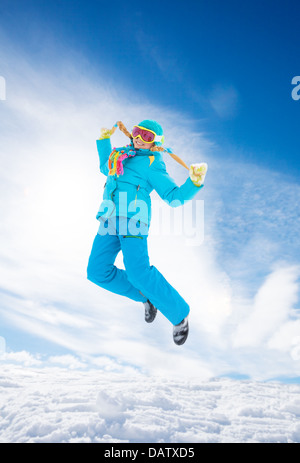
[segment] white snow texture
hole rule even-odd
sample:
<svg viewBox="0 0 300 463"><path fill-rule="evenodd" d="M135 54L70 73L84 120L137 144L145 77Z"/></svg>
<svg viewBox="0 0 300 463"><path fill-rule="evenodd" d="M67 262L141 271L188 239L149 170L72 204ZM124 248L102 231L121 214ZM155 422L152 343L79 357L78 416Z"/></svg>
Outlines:
<svg viewBox="0 0 300 463"><path fill-rule="evenodd" d="M141 373L124 372L118 373L97 369L82 370L78 369L71 370L64 367L25 368L19 365L3 364L0 376L0 442L5 443L141 443L243 443L272 442L289 443L300 442L300 384L265 383L250 381L241 381L222 378L208 380L190 381L148 377Z"/></svg>

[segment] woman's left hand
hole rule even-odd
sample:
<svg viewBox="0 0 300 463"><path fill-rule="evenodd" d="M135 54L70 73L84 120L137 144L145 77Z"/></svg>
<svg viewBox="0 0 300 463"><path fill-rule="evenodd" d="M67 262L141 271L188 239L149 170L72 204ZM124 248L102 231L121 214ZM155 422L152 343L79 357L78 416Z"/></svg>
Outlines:
<svg viewBox="0 0 300 463"><path fill-rule="evenodd" d="M199 186L203 185L205 177L207 172L208 166L206 163L196 163L191 165L189 171L189 175L194 185Z"/></svg>

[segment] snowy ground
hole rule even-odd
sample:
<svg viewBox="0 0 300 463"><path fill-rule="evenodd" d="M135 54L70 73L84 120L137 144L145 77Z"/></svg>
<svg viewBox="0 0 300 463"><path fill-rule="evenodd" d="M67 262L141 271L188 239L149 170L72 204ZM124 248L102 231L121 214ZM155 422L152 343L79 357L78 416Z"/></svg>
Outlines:
<svg viewBox="0 0 300 463"><path fill-rule="evenodd" d="M249 442L300 442L300 385L219 379L202 381L167 380L163 378L149 378L145 375L131 372L116 373L98 369L86 370L51 367L37 368L8 364L2 364L0 376L0 442L19 443L24 442L41 443L72 442L129 442L164 443L227 442L240 443Z"/></svg>

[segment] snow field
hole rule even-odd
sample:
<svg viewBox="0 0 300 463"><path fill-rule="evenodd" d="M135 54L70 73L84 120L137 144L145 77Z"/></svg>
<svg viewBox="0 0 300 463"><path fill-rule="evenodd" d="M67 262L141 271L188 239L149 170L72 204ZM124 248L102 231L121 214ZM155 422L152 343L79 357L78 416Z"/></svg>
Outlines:
<svg viewBox="0 0 300 463"><path fill-rule="evenodd" d="M278 442L285 443L300 442L300 386L277 383L259 383L252 381L238 381L224 378L204 381L180 381L149 377L142 374L120 374L96 370L81 371L62 368L26 368L14 365L3 365L0 377L0 442L28 443L85 442L107 443L112 442L179 443L218 442Z"/></svg>

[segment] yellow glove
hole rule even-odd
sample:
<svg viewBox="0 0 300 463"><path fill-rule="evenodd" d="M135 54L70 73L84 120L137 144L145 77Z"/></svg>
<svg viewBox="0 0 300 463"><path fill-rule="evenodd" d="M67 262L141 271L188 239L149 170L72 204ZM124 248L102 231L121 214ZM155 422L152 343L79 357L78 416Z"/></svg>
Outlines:
<svg viewBox="0 0 300 463"><path fill-rule="evenodd" d="M106 139L110 138L111 134L111 130L110 130L106 128L102 128L101 130L101 134L100 135L99 140Z"/></svg>
<svg viewBox="0 0 300 463"><path fill-rule="evenodd" d="M203 185L205 177L207 172L208 166L206 163L191 164L189 171L189 175L191 179L194 184L195 185L199 187Z"/></svg>

